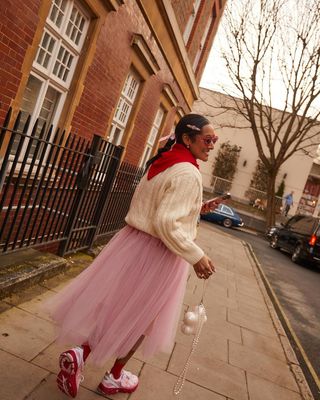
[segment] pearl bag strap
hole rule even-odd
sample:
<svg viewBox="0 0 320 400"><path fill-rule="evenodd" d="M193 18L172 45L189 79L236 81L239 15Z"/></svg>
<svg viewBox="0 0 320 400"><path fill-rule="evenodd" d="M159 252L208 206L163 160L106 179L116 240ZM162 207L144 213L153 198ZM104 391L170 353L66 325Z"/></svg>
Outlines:
<svg viewBox="0 0 320 400"><path fill-rule="evenodd" d="M206 319L206 310L203 301L206 288L207 281L204 279L203 289L201 299L199 305L200 310L202 307L202 311L199 315L199 320L194 338L193 339L191 349L183 369L180 374L174 387L173 392L175 395L179 395L181 392L185 382L187 373L189 368L191 364L191 358L197 347L203 325Z"/></svg>

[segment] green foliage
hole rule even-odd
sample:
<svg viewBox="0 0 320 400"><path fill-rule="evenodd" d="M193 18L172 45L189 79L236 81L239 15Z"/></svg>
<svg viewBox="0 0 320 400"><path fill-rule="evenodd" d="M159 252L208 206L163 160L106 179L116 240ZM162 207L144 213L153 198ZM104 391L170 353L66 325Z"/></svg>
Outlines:
<svg viewBox="0 0 320 400"><path fill-rule="evenodd" d="M232 181L235 174L240 153L241 149L241 146L234 145L230 144L230 141L225 141L227 142L222 143L219 149L217 156L215 157L215 161L213 171L213 176L222 178L228 180Z"/></svg>
<svg viewBox="0 0 320 400"><path fill-rule="evenodd" d="M261 192L267 192L268 178L268 172L265 166L259 158L257 161L256 168L254 172L251 180L249 189L246 191L245 196L249 199L250 203L252 203L258 198L264 197Z"/></svg>
<svg viewBox="0 0 320 400"><path fill-rule="evenodd" d="M253 174L253 176L250 183L250 187L254 188L261 191L265 192L267 191L268 183L268 172L265 166L259 158L257 162L256 168Z"/></svg>

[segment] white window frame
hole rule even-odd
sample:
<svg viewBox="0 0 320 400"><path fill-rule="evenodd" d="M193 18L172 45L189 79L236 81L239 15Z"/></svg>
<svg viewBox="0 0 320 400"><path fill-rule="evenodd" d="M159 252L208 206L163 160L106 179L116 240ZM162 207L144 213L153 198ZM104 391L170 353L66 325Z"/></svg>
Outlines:
<svg viewBox="0 0 320 400"><path fill-rule="evenodd" d="M136 100L139 89L141 85L141 79L139 75L131 68L127 76L119 98L117 106L115 110L108 140L112 143L116 145L121 144L124 134L126 128Z"/></svg>
<svg viewBox="0 0 320 400"><path fill-rule="evenodd" d="M52 118L51 124L56 125L58 121L66 96L66 92L55 86L50 81L45 79L39 75L31 71L31 75L42 82L41 88L39 92L38 99L35 105L33 114L31 118L30 124L31 128L39 116L48 87L51 86L55 90L60 93L60 97L56 106L55 112Z"/></svg>
<svg viewBox="0 0 320 400"><path fill-rule="evenodd" d="M73 77L87 33L90 22L90 17L77 0L57 0L53 0L50 10L47 17L45 25L35 58L33 62L30 74L42 82L38 97L31 116L30 125L30 133L36 120L39 116L49 86L61 94L58 101L55 105L55 109L50 124L56 125L58 123ZM62 44L70 52L74 58L68 73L68 78L64 81L52 73L56 62L59 50ZM85 20L82 33L78 44L72 42L65 34L72 11L74 7L81 12ZM53 47L50 60L46 68L37 62L38 57L43 38L46 33L55 39L55 43ZM56 1L61 2L66 1L66 10L64 18L60 28L57 28L55 24L49 19L50 15ZM21 153L22 158L26 149L27 143L25 143ZM50 141L55 133L53 129L51 137L44 138Z"/></svg>
<svg viewBox="0 0 320 400"><path fill-rule="evenodd" d="M183 39L186 46L188 42L191 34L194 23L202 0L195 0L193 3L193 9L191 15L190 15L186 26L183 35Z"/></svg>
<svg viewBox="0 0 320 400"><path fill-rule="evenodd" d="M140 167L145 167L146 162L150 159L155 142L162 125L165 115L165 109L161 106L160 106L156 114L151 130L149 134L140 164Z"/></svg>

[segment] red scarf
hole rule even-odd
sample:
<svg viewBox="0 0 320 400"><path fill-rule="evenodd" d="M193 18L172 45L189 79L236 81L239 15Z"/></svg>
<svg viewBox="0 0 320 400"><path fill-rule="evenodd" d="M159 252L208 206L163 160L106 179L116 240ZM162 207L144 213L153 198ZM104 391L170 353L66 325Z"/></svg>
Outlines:
<svg viewBox="0 0 320 400"><path fill-rule="evenodd" d="M196 161L196 159L188 149L182 144L175 143L171 150L163 153L161 155L157 160L152 163L148 171L147 177L148 181L161 172L174 165L178 163L185 162L189 162L199 169L199 165Z"/></svg>

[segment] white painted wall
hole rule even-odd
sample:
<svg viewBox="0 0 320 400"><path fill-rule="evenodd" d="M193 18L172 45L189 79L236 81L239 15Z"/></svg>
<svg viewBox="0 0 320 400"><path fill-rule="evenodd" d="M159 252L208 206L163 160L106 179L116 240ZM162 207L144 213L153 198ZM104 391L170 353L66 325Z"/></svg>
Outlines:
<svg viewBox="0 0 320 400"><path fill-rule="evenodd" d="M200 168L203 178L203 183L205 187L210 187L214 161L219 149L219 144L229 140L231 144L234 144L242 147L239 158L237 171L233 181L234 183L231 192L234 197L245 198L244 193L248 189L253 173L255 170L258 154L251 129L247 127L247 122L239 116L235 116L234 112L230 111L222 113L222 110L217 107L222 101L226 102L230 101L228 97L220 93L201 88L200 91L200 100L194 103L193 112L202 114L210 120L214 127L219 138L214 150L211 151L209 159L207 163L200 162ZM288 174L285 180L285 194L294 191L294 206L290 213L294 213L302 193L314 159L302 153L296 153L287 161L282 166L277 179L277 187L280 183L284 174ZM274 109L274 118L279 118L281 112ZM314 153L316 153L317 146L315 146ZM247 161L244 167L244 161Z"/></svg>

